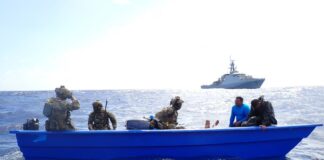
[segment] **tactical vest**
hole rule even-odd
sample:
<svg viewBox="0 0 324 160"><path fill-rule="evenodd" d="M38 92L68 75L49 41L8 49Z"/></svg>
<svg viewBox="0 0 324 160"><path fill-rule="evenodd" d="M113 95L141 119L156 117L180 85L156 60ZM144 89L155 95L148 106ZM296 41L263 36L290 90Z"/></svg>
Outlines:
<svg viewBox="0 0 324 160"><path fill-rule="evenodd" d="M65 107L67 102L61 100L55 99L54 98L49 101L51 102L46 103L44 107L44 111L43 112L45 116L48 116L48 120L46 121L45 126L46 130L52 131L59 130L73 130L75 129L71 122L70 113L70 112L67 107ZM45 110L46 106L50 114L46 114L44 113L46 109Z"/></svg>
<svg viewBox="0 0 324 160"><path fill-rule="evenodd" d="M104 111L99 112L101 113L95 113L95 111L92 115L93 123L93 129L98 130L110 129L109 121L108 118L109 118L107 113Z"/></svg>
<svg viewBox="0 0 324 160"><path fill-rule="evenodd" d="M168 126L170 125L175 126L177 125L177 122L178 112L171 107L166 107L168 108L165 108L161 111L157 113L156 114L155 116L159 121L160 122L165 125Z"/></svg>

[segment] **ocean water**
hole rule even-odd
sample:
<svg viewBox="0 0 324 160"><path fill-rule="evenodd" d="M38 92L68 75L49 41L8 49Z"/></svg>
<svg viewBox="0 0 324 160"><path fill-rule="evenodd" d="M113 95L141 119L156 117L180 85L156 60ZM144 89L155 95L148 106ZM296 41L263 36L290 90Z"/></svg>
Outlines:
<svg viewBox="0 0 324 160"><path fill-rule="evenodd" d="M272 101L279 125L299 124L320 123L324 123L324 87L296 87L292 88L281 88L249 90L225 90L221 89L211 90L110 90L88 91L74 91L74 95L78 98L81 104L81 109L72 112L72 119L76 127L81 130L87 130L87 118L92 109L91 103L96 100L104 101L108 99L108 110L112 112L116 115L118 122L118 130L125 130L125 121L129 119L140 119L144 116L149 116L167 106L172 96L179 95L185 102L179 113L179 123L191 129L200 129L204 127L205 120L209 119L213 121L220 120L219 128L228 127L230 110L236 96L244 96L245 102L249 104L251 100L264 94L266 100ZM55 95L54 91L14 91L10 92L0 92L0 160L23 159L22 155L16 143L15 136L8 133L9 130L21 129L23 124L27 118L36 117L40 119L41 125L41 129L44 129L44 123L46 119L42 114L43 106L47 99ZM324 159L324 127L319 127L306 139L305 139L287 155L287 159Z"/></svg>

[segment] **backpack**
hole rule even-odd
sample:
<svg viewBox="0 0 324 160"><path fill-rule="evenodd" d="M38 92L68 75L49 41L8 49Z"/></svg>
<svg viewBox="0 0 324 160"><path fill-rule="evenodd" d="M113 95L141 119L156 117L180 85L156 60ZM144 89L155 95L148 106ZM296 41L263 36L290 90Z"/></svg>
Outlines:
<svg viewBox="0 0 324 160"><path fill-rule="evenodd" d="M50 117L51 116L53 107L51 103L50 104L50 100L49 102L45 103L43 110L43 114L47 117Z"/></svg>
<svg viewBox="0 0 324 160"><path fill-rule="evenodd" d="M39 120L37 118L33 118L31 119L27 119L27 122L23 124L23 130L39 130Z"/></svg>

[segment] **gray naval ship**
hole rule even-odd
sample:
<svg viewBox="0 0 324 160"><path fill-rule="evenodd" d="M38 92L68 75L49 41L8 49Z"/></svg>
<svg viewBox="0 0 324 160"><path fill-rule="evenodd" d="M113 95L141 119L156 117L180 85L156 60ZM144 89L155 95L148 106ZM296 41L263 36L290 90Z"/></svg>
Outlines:
<svg viewBox="0 0 324 160"><path fill-rule="evenodd" d="M264 78L254 78L251 76L244 74L238 72L233 60L231 60L230 67L230 72L229 74L225 74L218 80L209 85L202 85L201 88L204 89L222 88L227 89L255 89L260 88L265 80Z"/></svg>

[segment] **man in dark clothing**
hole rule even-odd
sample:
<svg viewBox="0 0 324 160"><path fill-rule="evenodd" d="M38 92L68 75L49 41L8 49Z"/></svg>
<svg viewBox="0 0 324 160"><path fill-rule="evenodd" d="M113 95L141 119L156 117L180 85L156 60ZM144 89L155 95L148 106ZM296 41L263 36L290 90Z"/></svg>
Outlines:
<svg viewBox="0 0 324 160"><path fill-rule="evenodd" d="M93 108L93 112L90 113L88 120L88 129L91 130L109 130L111 129L109 121L112 123L112 128L114 131L117 127L117 122L115 116L110 112L106 111L103 107L102 103L100 101L96 101L92 103Z"/></svg>
<svg viewBox="0 0 324 160"><path fill-rule="evenodd" d="M264 100L263 96L259 97L261 98L255 99L251 102L251 110L249 114L248 120L242 123L242 126L259 126L263 128L267 127L265 126L275 125L277 124L277 120L276 120L273 108L271 102L267 101L264 101Z"/></svg>

